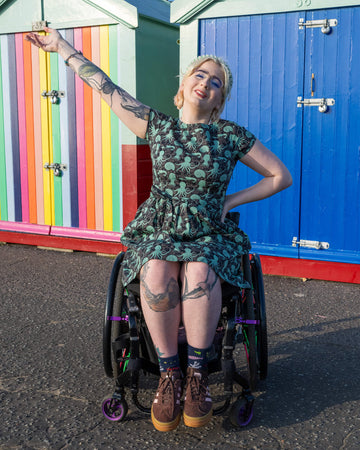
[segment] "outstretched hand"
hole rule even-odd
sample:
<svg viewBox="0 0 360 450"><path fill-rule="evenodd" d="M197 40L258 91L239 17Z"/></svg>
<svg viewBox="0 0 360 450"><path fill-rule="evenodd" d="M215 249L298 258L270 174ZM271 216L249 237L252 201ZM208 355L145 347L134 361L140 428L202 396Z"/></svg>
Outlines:
<svg viewBox="0 0 360 450"><path fill-rule="evenodd" d="M44 31L49 34L45 35L41 35L32 32L26 35L25 39L30 42L37 47L47 52L57 52L59 49L59 42L63 39L61 35L57 30L46 27L45 26Z"/></svg>

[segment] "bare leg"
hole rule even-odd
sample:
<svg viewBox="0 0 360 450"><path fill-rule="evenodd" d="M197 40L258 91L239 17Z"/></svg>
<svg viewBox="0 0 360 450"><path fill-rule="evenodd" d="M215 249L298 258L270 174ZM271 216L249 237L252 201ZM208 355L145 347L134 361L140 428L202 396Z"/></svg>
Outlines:
<svg viewBox="0 0 360 450"><path fill-rule="evenodd" d="M169 357L177 354L178 350L178 331L180 320L180 296L178 278L180 267L179 263L157 260L149 260L142 268L140 274L140 287L141 303L144 316L158 356L163 357Z"/></svg>
<svg viewBox="0 0 360 450"><path fill-rule="evenodd" d="M207 264L200 262L191 262L183 264L180 277L182 284L182 317L186 332L187 340L188 344L196 348L204 349L210 347L212 344L218 322L222 304L220 279L217 275Z"/></svg>

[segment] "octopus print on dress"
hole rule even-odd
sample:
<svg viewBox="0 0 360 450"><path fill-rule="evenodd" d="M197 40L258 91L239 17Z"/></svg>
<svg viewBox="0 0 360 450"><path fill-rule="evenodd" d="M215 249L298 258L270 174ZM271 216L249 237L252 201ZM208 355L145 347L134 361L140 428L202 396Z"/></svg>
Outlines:
<svg viewBox="0 0 360 450"><path fill-rule="evenodd" d="M227 188L236 163L251 149L256 139L252 133L232 122L223 120L209 124L188 124L151 109L147 133L153 168L153 183L149 198L140 206L134 219L125 229L121 239L122 243L128 248L123 263L123 282L125 286L133 280L146 262L151 259L160 259L168 261L198 261L207 263L223 280L240 287L244 286L241 271L241 255L250 251L249 237L230 220L225 219L225 223L220 222Z"/></svg>

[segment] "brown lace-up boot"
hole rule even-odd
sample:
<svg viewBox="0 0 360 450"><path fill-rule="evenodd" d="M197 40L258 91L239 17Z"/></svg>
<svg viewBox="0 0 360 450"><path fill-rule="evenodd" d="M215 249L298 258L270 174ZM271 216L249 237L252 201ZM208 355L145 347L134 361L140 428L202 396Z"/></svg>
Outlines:
<svg viewBox="0 0 360 450"><path fill-rule="evenodd" d="M188 368L187 373L184 409L183 417L185 425L191 427L200 427L206 425L211 420L213 409L208 384L208 377L207 372L192 368Z"/></svg>
<svg viewBox="0 0 360 450"><path fill-rule="evenodd" d="M152 405L151 412L152 421L155 428L160 431L170 431L175 429L179 424L181 416L181 411L180 402L182 394L182 385L181 372L178 370L169 369L165 372L161 372L161 376L155 398Z"/></svg>

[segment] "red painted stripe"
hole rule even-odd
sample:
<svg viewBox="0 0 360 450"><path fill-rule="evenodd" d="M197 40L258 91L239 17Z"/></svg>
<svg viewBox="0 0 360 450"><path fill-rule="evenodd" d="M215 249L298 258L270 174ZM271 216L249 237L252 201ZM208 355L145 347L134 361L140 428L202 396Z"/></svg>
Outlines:
<svg viewBox="0 0 360 450"><path fill-rule="evenodd" d="M360 265L325 261L304 260L261 255L262 270L264 274L276 275L300 278L317 279L332 281L344 282L360 284Z"/></svg>
<svg viewBox="0 0 360 450"><path fill-rule="evenodd" d="M122 145L122 170L123 204L123 224L124 228L134 218L138 205L138 192L137 179L138 175L137 166L137 145Z"/></svg>

